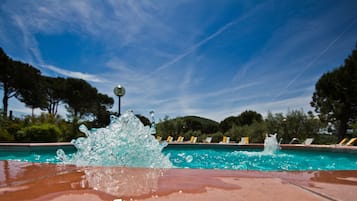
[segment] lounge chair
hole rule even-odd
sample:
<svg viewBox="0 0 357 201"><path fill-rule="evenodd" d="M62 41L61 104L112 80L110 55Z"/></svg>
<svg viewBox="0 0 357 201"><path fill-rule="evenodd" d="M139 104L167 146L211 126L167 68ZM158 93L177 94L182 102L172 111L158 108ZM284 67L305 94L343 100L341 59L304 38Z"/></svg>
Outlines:
<svg viewBox="0 0 357 201"><path fill-rule="evenodd" d="M304 142L301 144L308 145L312 144L312 143L314 139L315 138L306 138Z"/></svg>
<svg viewBox="0 0 357 201"><path fill-rule="evenodd" d="M223 138L221 142L219 143L229 143L230 141L230 137L224 136L223 137Z"/></svg>
<svg viewBox="0 0 357 201"><path fill-rule="evenodd" d="M161 136L156 136L156 138L159 142L163 139L162 138Z"/></svg>
<svg viewBox="0 0 357 201"><path fill-rule="evenodd" d="M202 142L207 143L211 143L212 139L212 137L206 137L206 139Z"/></svg>
<svg viewBox="0 0 357 201"><path fill-rule="evenodd" d="M242 145L249 144L249 137L241 137L241 139L239 143L238 144Z"/></svg>
<svg viewBox="0 0 357 201"><path fill-rule="evenodd" d="M173 137L172 136L168 136L166 141L168 142L172 142L173 141Z"/></svg>
<svg viewBox="0 0 357 201"><path fill-rule="evenodd" d="M345 144L348 140L347 136L346 138L342 139L337 145L345 145Z"/></svg>
<svg viewBox="0 0 357 201"><path fill-rule="evenodd" d="M184 138L183 136L179 136L177 140L175 141L178 142L183 142Z"/></svg>
<svg viewBox="0 0 357 201"><path fill-rule="evenodd" d="M357 141L357 137L353 138L352 138L344 145L349 146L355 145L353 144Z"/></svg>
<svg viewBox="0 0 357 201"><path fill-rule="evenodd" d="M197 137L193 136L191 136L190 141L190 143L196 143L197 141Z"/></svg>
<svg viewBox="0 0 357 201"><path fill-rule="evenodd" d="M298 138L293 138L289 143L289 144L293 144L295 142L299 142Z"/></svg>

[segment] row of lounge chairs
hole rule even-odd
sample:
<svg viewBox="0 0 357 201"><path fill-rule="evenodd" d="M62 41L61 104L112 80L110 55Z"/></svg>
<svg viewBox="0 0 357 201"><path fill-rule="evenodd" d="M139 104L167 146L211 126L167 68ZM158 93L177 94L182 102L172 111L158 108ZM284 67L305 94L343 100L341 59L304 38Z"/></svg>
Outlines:
<svg viewBox="0 0 357 201"><path fill-rule="evenodd" d="M350 146L354 145L357 141L357 137L353 138L350 139L346 138L342 139L338 144L335 145L344 146ZM308 138L300 144L307 145L311 145L314 140L314 138ZM293 138L290 142L289 144L293 144L294 142L298 142L300 141L296 138Z"/></svg>
<svg viewBox="0 0 357 201"><path fill-rule="evenodd" d="M174 139L172 136L168 136L166 140L165 141L170 143L173 142L181 143L184 142L184 138L183 136L179 136L175 142ZM249 144L249 137L242 137L240 142L237 144ZM226 136L223 136L223 140L218 143L225 144L230 143L230 137ZM192 143L196 143L197 141L197 137L195 136L191 136L190 140L186 142ZM207 138L202 141L204 143L211 143L212 139L212 137L205 137ZM158 136L155 138L159 141L163 140L162 139L162 137L160 136Z"/></svg>
<svg viewBox="0 0 357 201"><path fill-rule="evenodd" d="M355 145L353 144L357 142L357 137L353 138L350 139L346 138L345 138L340 141L337 145L350 146Z"/></svg>
<svg viewBox="0 0 357 201"><path fill-rule="evenodd" d="M350 138L352 139L345 138L340 141L337 145L344 146L350 146L354 145L357 141L357 137L355 138ZM296 143L306 145L311 145L314 140L314 138L306 138L303 142L299 143L299 139L298 138L294 138L288 143L291 144ZM183 136L179 136L175 142L172 136L168 136L166 140L166 141L170 143L173 142L183 143L184 142L184 138ZM237 143L241 145L249 144L249 137L241 137L241 140ZM225 144L230 143L230 137L226 136L223 136L223 140L218 143ZM196 143L197 141L197 137L195 136L191 136L190 140L186 142L192 143ZM212 139L212 137L205 137L207 138L202 141L204 143L211 143ZM159 136L157 136L157 140L160 141L163 139Z"/></svg>

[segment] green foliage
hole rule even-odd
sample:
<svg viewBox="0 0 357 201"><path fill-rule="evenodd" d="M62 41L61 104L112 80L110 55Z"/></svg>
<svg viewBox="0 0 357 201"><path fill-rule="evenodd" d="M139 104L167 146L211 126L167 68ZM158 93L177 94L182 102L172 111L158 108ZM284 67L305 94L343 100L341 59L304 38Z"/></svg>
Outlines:
<svg viewBox="0 0 357 201"><path fill-rule="evenodd" d="M135 116L138 117L145 127L146 126L150 126L151 124L150 120L146 117L142 115L138 114Z"/></svg>
<svg viewBox="0 0 357 201"><path fill-rule="evenodd" d="M337 144L339 141L337 137L338 136L332 135L315 135L314 138L314 142L312 143L317 144Z"/></svg>
<svg viewBox="0 0 357 201"><path fill-rule="evenodd" d="M15 140L13 135L9 134L7 130L1 127L0 128L0 142L11 142Z"/></svg>
<svg viewBox="0 0 357 201"><path fill-rule="evenodd" d="M254 111L248 110L241 113L241 114L235 117L233 116L228 117L222 121L220 123L220 130L224 133L228 131L232 126L236 125L240 126L249 125L253 124L253 122L262 122L263 120L263 119L262 115Z"/></svg>
<svg viewBox="0 0 357 201"><path fill-rule="evenodd" d="M321 120L338 123L338 138L341 139L345 136L348 125L355 121L357 117L357 48L353 50L351 55L347 58L342 66L330 72L323 74L316 84L312 99L311 106L315 107L315 111L319 114Z"/></svg>
<svg viewBox="0 0 357 201"><path fill-rule="evenodd" d="M22 142L56 142L60 140L62 136L61 130L55 125L46 123L45 124L35 125L30 126L23 128L17 132L16 137L17 139L21 139Z"/></svg>
<svg viewBox="0 0 357 201"><path fill-rule="evenodd" d="M157 130L157 134L161 136L165 139L170 135L175 139L180 135L185 137L185 139L190 139L191 136L200 136L202 132L203 133L213 133L217 132L219 128L219 124L216 122L212 120L200 117L194 116L188 116L184 117L179 117L174 119L170 119L167 117L156 125Z"/></svg>
<svg viewBox="0 0 357 201"><path fill-rule="evenodd" d="M66 81L64 78L56 77L58 78L47 77L43 77L43 83L45 90L46 101L47 103L45 107L46 108L41 108L47 110L49 114L56 115L58 111L58 107L60 103L64 102L66 86Z"/></svg>

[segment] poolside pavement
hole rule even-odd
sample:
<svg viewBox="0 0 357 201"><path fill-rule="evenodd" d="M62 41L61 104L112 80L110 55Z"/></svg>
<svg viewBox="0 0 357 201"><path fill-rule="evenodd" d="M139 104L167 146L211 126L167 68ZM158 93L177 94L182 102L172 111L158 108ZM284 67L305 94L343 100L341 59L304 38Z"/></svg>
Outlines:
<svg viewBox="0 0 357 201"><path fill-rule="evenodd" d="M248 171L218 170L178 169L159 169L112 167L78 167L71 165L61 165L37 163L28 163L12 161L0 161L0 201L20 200L41 201L65 201L69 200L88 201L102 201L145 200L155 201L164 200L193 200L197 201L220 200L244 201L257 200L287 200L291 201L298 200L309 200L313 201L324 200L357 200L357 171L334 171L270 172Z"/></svg>

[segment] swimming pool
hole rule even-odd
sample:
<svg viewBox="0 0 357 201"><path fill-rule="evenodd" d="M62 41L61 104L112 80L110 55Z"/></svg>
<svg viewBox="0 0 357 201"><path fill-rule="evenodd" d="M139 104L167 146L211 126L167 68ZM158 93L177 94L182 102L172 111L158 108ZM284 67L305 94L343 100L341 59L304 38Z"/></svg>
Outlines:
<svg viewBox="0 0 357 201"><path fill-rule="evenodd" d="M195 148L169 147L163 151L165 153L170 154L170 159L174 166L182 168L224 169L235 170L248 170L271 171L298 171L321 170L357 170L357 155L353 153L324 151L298 150L281 150L273 154L269 153L265 153L262 149L243 149L226 148L214 149L208 147L202 148Z"/></svg>
<svg viewBox="0 0 357 201"><path fill-rule="evenodd" d="M258 148L247 148L236 146L214 145L179 145L170 145L163 149L163 153L168 156L174 167L179 168L204 169L248 170L271 171L298 171L321 170L357 170L357 154L352 152L315 151L302 149L298 150L289 150L283 149L274 154L264 153L262 149ZM71 146L63 147L45 147L37 146L30 149L25 147L19 148L0 147L0 160L12 160L28 162L62 163L56 155L56 150L59 148L65 149L66 153L70 155L77 151Z"/></svg>

